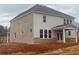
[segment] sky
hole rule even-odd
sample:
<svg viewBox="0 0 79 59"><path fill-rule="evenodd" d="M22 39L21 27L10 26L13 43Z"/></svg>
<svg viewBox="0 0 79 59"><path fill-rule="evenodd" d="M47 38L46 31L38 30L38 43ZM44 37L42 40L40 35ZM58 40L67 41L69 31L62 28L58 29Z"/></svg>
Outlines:
<svg viewBox="0 0 79 59"><path fill-rule="evenodd" d="M7 26L9 27L10 25L10 20L11 20L16 16L24 11L25 11L32 7L33 6L35 5L31 4L0 4L0 25ZM44 4L44 5L59 11L67 14L75 17L75 21L78 22L79 22L79 5L77 4Z"/></svg>

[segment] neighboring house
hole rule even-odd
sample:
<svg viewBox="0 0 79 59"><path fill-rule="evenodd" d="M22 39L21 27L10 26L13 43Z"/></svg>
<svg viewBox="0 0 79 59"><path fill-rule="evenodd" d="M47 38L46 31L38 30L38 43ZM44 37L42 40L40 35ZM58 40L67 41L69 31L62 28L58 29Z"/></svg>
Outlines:
<svg viewBox="0 0 79 59"><path fill-rule="evenodd" d="M78 31L76 26L73 25L74 21L74 17L71 16L55 10L47 7L46 6L38 5L38 4L34 6L28 10L20 14L10 21L11 25L10 23L10 41L13 42L28 43L28 44L41 43L45 43L60 42L64 42L62 43L71 42L75 42L79 41L77 39L77 31Z"/></svg>

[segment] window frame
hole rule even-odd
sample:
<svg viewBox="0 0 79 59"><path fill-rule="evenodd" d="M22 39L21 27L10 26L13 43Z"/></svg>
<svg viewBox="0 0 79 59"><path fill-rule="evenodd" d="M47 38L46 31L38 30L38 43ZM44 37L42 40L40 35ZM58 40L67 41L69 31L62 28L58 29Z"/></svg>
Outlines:
<svg viewBox="0 0 79 59"><path fill-rule="evenodd" d="M40 38L43 38L43 29L40 29Z"/></svg>
<svg viewBox="0 0 79 59"><path fill-rule="evenodd" d="M23 34L24 34L23 30L22 33Z"/></svg>
<svg viewBox="0 0 79 59"><path fill-rule="evenodd" d="M43 16L43 21L45 24L46 20L46 16Z"/></svg>
<svg viewBox="0 0 79 59"><path fill-rule="evenodd" d="M72 24L72 20L70 18L70 24Z"/></svg>
<svg viewBox="0 0 79 59"><path fill-rule="evenodd" d="M49 31L48 29L49 35L48 35L50 39L52 37L51 34L52 33L50 29Z"/></svg>
<svg viewBox="0 0 79 59"><path fill-rule="evenodd" d="M14 36L16 39L16 33L15 31Z"/></svg>
<svg viewBox="0 0 79 59"><path fill-rule="evenodd" d="M30 32L32 32L32 29L30 29Z"/></svg>
<svg viewBox="0 0 79 59"><path fill-rule="evenodd" d="M68 36L71 36L71 31L68 31Z"/></svg>
<svg viewBox="0 0 79 59"><path fill-rule="evenodd" d="M66 19L64 19L64 26L66 23Z"/></svg>
<svg viewBox="0 0 79 59"><path fill-rule="evenodd" d="M69 24L69 19L67 19L67 24Z"/></svg>
<svg viewBox="0 0 79 59"><path fill-rule="evenodd" d="M47 36L47 29L45 29L44 32L44 38L47 38L48 34Z"/></svg>

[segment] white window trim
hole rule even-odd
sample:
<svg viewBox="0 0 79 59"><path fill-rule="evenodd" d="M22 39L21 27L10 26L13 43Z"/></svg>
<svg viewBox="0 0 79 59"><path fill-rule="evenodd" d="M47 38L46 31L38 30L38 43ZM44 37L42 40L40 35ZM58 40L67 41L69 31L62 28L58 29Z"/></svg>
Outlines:
<svg viewBox="0 0 79 59"><path fill-rule="evenodd" d="M51 38L49 38L49 29L41 29L43 30L43 38L39 38L42 39L52 39L52 31L51 34ZM44 31L47 30L47 38L45 38L45 37L44 34L45 35ZM39 35L40 37L40 32ZM51 30L51 29L50 28L50 30Z"/></svg>

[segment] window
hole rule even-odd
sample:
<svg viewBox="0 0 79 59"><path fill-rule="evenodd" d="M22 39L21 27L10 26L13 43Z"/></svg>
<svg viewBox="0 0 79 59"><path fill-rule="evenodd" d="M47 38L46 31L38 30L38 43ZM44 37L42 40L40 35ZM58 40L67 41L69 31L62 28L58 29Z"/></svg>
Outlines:
<svg viewBox="0 0 79 59"><path fill-rule="evenodd" d="M71 35L71 31L68 31L68 35L70 36Z"/></svg>
<svg viewBox="0 0 79 59"><path fill-rule="evenodd" d="M22 35L24 33L22 30Z"/></svg>
<svg viewBox="0 0 79 59"><path fill-rule="evenodd" d="M43 31L44 30L40 29L40 38L43 38Z"/></svg>
<svg viewBox="0 0 79 59"><path fill-rule="evenodd" d="M49 38L51 38L51 30L49 30Z"/></svg>
<svg viewBox="0 0 79 59"><path fill-rule="evenodd" d="M43 22L46 22L46 16L43 16Z"/></svg>
<svg viewBox="0 0 79 59"><path fill-rule="evenodd" d="M67 24L69 24L69 19L67 19Z"/></svg>
<svg viewBox="0 0 79 59"><path fill-rule="evenodd" d="M47 38L47 30L44 30L44 37Z"/></svg>
<svg viewBox="0 0 79 59"><path fill-rule="evenodd" d="M72 20L70 18L70 24L72 24Z"/></svg>
<svg viewBox="0 0 79 59"><path fill-rule="evenodd" d="M32 32L32 29L30 29L30 32Z"/></svg>
<svg viewBox="0 0 79 59"><path fill-rule="evenodd" d="M41 28L40 33L43 33L43 30Z"/></svg>
<svg viewBox="0 0 79 59"><path fill-rule="evenodd" d="M66 23L66 19L64 19L64 26Z"/></svg>
<svg viewBox="0 0 79 59"><path fill-rule="evenodd" d="M16 33L15 31L14 36L16 39Z"/></svg>
<svg viewBox="0 0 79 59"><path fill-rule="evenodd" d="M43 29L40 29L40 38L43 38L43 35L44 37L45 38L51 38L51 30L47 30L46 28L43 32ZM44 32L44 35L43 34Z"/></svg>
<svg viewBox="0 0 79 59"><path fill-rule="evenodd" d="M57 33L57 40L59 40L59 33Z"/></svg>

